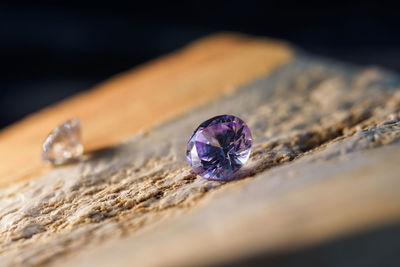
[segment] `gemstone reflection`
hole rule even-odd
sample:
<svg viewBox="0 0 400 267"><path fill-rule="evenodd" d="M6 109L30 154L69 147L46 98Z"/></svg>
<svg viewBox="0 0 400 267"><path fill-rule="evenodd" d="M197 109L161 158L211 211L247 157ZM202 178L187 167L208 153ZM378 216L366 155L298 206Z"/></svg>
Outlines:
<svg viewBox="0 0 400 267"><path fill-rule="evenodd" d="M220 115L212 118L204 122L197 128L188 142L186 155L189 163L195 173L209 180L218 180L222 181L231 179L233 174L241 168L245 164L249 157L252 144L252 136L248 127L240 118L230 115Z"/></svg>

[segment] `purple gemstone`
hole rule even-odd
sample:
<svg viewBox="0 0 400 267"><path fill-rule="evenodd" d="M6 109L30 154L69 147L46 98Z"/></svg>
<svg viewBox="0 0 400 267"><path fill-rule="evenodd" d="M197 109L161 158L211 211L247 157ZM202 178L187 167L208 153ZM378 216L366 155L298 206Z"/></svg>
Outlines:
<svg viewBox="0 0 400 267"><path fill-rule="evenodd" d="M220 115L212 118L204 122L197 128L187 144L187 160L195 173L209 180L230 180L233 173L237 171L245 164L249 157L252 144L252 136L248 127L240 118L230 115Z"/></svg>

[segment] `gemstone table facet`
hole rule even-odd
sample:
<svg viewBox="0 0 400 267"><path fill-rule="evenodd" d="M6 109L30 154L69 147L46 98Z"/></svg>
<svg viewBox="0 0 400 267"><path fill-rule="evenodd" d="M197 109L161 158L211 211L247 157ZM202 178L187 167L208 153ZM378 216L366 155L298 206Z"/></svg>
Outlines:
<svg viewBox="0 0 400 267"><path fill-rule="evenodd" d="M252 136L248 127L240 118L230 115L220 115L212 118L204 122L197 128L188 142L186 155L189 163L195 173L207 179L224 181L232 179L232 175L242 167L248 159L250 154L252 143Z"/></svg>
<svg viewBox="0 0 400 267"><path fill-rule="evenodd" d="M81 124L79 120L75 118L67 121L53 130L46 139L43 145L42 160L46 162L50 162L55 165L63 164L77 158L81 156L83 152L83 146L81 142Z"/></svg>

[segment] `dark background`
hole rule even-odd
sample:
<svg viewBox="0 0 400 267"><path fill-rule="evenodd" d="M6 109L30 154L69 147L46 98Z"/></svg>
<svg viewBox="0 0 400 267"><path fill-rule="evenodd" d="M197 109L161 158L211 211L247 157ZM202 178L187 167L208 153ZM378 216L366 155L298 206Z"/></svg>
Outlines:
<svg viewBox="0 0 400 267"><path fill-rule="evenodd" d="M80 91L88 88L117 73L181 47L192 40L217 31L238 31L255 35L262 35L289 40L297 46L311 53L362 65L378 65L400 72L400 21L397 6L382 2L359 2L361 3L314 1L310 2L302 1L190 1L180 2L154 1L128 2L129 4L119 1L5 1L0 1L0 128L5 126L40 108Z"/></svg>

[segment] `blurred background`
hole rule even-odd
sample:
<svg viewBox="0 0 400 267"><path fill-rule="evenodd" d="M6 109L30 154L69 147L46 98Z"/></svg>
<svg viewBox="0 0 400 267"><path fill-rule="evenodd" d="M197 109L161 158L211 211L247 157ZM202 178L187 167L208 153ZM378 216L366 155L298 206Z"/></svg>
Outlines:
<svg viewBox="0 0 400 267"><path fill-rule="evenodd" d="M360 65L379 65L392 70L400 72L400 20L396 6L375 2L348 2L344 3L319 1L223 1L193 1L177 2L145 1L124 3L120 1L33 1L3 0L0 4L0 129L28 114L80 91L87 89L111 76L147 61L180 48L193 40L212 33L222 31L233 31L288 40L300 48L310 53L341 60Z"/></svg>

